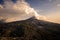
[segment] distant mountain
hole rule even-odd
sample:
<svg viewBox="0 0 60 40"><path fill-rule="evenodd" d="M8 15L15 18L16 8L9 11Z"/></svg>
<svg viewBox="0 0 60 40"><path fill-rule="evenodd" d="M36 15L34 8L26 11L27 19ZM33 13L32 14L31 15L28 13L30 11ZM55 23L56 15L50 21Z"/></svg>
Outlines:
<svg viewBox="0 0 60 40"><path fill-rule="evenodd" d="M20 21L18 21L8 23L0 22L0 40L60 40L60 24L50 22L41 20L38 20L34 17L32 17L26 20Z"/></svg>

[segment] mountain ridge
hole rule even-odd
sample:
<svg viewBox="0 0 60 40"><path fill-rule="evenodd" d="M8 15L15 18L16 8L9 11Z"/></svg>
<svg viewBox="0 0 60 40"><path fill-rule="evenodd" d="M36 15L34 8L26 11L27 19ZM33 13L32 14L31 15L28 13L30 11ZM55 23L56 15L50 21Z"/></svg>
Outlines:
<svg viewBox="0 0 60 40"><path fill-rule="evenodd" d="M26 20L20 21L11 22L9 23L0 23L0 37L3 37L1 38L2 40L4 36L6 39L4 40L8 39L6 40L10 39L8 40L13 40L13 38L17 39L18 40L60 40L60 24L48 22L42 20L38 20L34 18L36 17L32 17ZM12 38L9 38L10 36ZM6 38L7 36L8 38ZM16 38L17 37L19 38Z"/></svg>

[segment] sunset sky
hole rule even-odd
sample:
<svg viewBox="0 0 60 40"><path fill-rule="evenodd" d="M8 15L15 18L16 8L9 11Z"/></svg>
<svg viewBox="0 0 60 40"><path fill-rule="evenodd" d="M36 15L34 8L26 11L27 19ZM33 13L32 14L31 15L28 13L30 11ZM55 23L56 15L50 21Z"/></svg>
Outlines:
<svg viewBox="0 0 60 40"><path fill-rule="evenodd" d="M38 13L38 14L48 17L48 19L49 19L54 22L60 23L60 0L24 0L29 3L31 7L35 9ZM0 4L3 5L4 3L4 1L2 0L0 0ZM12 0L13 3L16 3L17 0Z"/></svg>

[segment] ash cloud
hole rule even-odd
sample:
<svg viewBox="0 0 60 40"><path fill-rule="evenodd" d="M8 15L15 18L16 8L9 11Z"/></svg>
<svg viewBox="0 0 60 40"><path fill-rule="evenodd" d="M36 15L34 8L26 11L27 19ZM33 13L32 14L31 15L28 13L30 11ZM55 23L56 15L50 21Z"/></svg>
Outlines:
<svg viewBox="0 0 60 40"><path fill-rule="evenodd" d="M31 7L30 6L27 2L24 1L26 0L18 0L16 1L18 2L14 3L10 0L4 0L4 5L0 5L0 21L2 19L6 19L5 22L9 22L21 20L25 20L33 16L34 16L38 19L42 19L40 18L45 19L47 19L43 16L41 16Z"/></svg>

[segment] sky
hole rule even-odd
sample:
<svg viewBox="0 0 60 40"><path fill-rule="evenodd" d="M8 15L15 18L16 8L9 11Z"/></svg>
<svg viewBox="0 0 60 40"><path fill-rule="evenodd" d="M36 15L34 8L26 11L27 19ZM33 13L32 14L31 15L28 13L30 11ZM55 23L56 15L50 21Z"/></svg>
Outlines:
<svg viewBox="0 0 60 40"><path fill-rule="evenodd" d="M53 11L60 11L60 6L59 8L60 4L60 0L26 0L26 3L27 1L30 5L32 7L37 10L40 14L45 15L46 15ZM5 2L2 0L0 0L0 4L3 4ZM15 0L11 0L15 3L17 1Z"/></svg>
<svg viewBox="0 0 60 40"><path fill-rule="evenodd" d="M39 11L40 14L46 15L51 13L52 12L60 11L60 6L59 8L60 4L60 0L29 0L31 1L27 0L27 2L31 4L32 7Z"/></svg>
<svg viewBox="0 0 60 40"><path fill-rule="evenodd" d="M26 2L30 4L31 7L35 9L38 13L38 14L48 17L48 19L49 19L55 22L60 23L60 0L25 0ZM4 2L3 0L2 0L0 0L0 4L2 4L3 6ZM13 3L16 3L16 0L12 0Z"/></svg>

